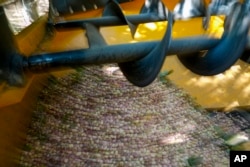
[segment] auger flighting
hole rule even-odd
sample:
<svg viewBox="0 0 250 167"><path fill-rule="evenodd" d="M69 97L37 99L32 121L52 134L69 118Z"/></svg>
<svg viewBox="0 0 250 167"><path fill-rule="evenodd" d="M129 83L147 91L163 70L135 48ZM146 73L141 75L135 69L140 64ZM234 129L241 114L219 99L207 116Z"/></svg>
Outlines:
<svg viewBox="0 0 250 167"><path fill-rule="evenodd" d="M22 76L26 71L37 72L41 72L64 67L71 67L85 65L109 63L117 63L123 73L128 80L135 85L141 87L147 86L155 80L160 70L167 55L177 55L181 62L189 69L195 73L201 75L215 75L225 71L233 65L241 56L246 49L250 46L248 38L249 22L249 0L246 0L242 3L235 0L230 1L222 0L213 0L210 4L206 6L203 0L181 0L174 10L170 11L161 0L146 0L139 13L132 15L125 15L119 3L114 0L105 0L102 16L93 18L73 20L66 20L54 19L58 16L51 14L47 25L52 29L63 28L68 28L67 31L71 31L71 28L80 28L85 29L88 42L90 48L48 53L42 53L34 54L28 57L24 56L16 49L11 35L4 35L7 42L1 44L4 51L0 65L0 81L13 85L20 85ZM122 44L112 45L108 45L100 32L100 27L111 26L128 25L133 38L139 24L151 22L158 22L163 21L168 22L165 33L161 40L144 42ZM188 19L194 17L205 17L202 19L204 30L209 26L210 15L216 15L221 14L226 16L224 28L224 32L221 39L209 37L205 35L195 37L172 39L172 28L174 23L180 19ZM2 34L6 34L8 27L7 22L0 30ZM2 22L7 20L3 13L1 16ZM6 49L7 43L10 46L11 50ZM53 5L53 10L57 7ZM17 79L9 78L13 76ZM60 13L63 14L63 8Z"/></svg>
<svg viewBox="0 0 250 167"><path fill-rule="evenodd" d="M211 15L220 15L222 14L226 16L224 23L224 32L222 37L220 43L213 48L206 51L195 52L190 54L185 54L185 56L181 54L177 56L183 65L196 74L208 76L215 75L223 72L230 68L241 56L245 50L248 39L248 35L250 19L249 14L249 0L247 0L242 3L236 0L213 0L208 6L204 13L198 13L198 16L204 16L203 23L203 28L207 29ZM182 1L183 5L182 10L177 12L184 13L188 11L181 11L185 9L189 11L198 11L198 9L194 10L191 8L185 8L185 4L186 6L193 6L187 3L195 4L193 0L188 0ZM188 15L191 17L195 17L196 12L192 14L194 15ZM204 4L205 3L199 0L200 4ZM192 7L202 6L197 4ZM199 1L194 1L197 3Z"/></svg>

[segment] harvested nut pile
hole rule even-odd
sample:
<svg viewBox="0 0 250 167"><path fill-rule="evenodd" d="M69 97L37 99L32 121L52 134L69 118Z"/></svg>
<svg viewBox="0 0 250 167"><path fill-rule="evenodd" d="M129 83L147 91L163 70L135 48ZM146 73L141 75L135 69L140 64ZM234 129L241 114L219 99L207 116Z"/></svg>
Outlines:
<svg viewBox="0 0 250 167"><path fill-rule="evenodd" d="M22 155L19 162L21 166L74 167L93 166L131 166L135 167L142 166L159 166L176 167L193 166L220 167L229 166L229 146L221 134L236 133L240 131L233 123L231 119L223 119L220 126L216 126L215 122L219 119L215 116L211 117L205 110L200 107L182 90L178 88L167 79L162 72L160 76L154 83L144 88L139 88L132 85L122 76L115 66L95 66L79 68L76 73L57 79L50 76L50 82L42 92L39 98L36 109L34 111L33 120L28 130L27 141L23 148Z"/></svg>

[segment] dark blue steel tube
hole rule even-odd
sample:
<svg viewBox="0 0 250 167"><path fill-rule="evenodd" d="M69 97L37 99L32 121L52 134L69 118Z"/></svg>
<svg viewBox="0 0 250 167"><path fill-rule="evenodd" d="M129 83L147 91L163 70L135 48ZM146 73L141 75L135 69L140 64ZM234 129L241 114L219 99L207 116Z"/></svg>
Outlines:
<svg viewBox="0 0 250 167"><path fill-rule="evenodd" d="M131 61L139 59L145 56L155 47L156 47L159 41L155 41L151 42L143 42L130 44L112 45L107 46L103 47L76 50L68 51L53 53L45 53L34 55L23 59L23 65L24 69L27 69L32 71L36 71L45 70L49 68L66 67L70 67L74 66L95 64L110 63L118 63ZM197 37L184 38L172 40L169 48L168 55L172 55L182 53L182 54L187 53L191 53L209 49L217 45L220 39L215 39L202 36Z"/></svg>
<svg viewBox="0 0 250 167"><path fill-rule="evenodd" d="M123 21L123 20L116 16L103 16L105 17L93 18L81 20L73 20L59 21L55 23L51 23L54 25L52 26L59 27L69 28L82 27L85 23L89 23L92 24L96 26L103 26L101 27L110 26L127 25L127 23ZM160 21L166 21L166 19L165 19L153 14L142 14L138 15L130 15L126 16L126 19L133 24L136 25L144 23Z"/></svg>

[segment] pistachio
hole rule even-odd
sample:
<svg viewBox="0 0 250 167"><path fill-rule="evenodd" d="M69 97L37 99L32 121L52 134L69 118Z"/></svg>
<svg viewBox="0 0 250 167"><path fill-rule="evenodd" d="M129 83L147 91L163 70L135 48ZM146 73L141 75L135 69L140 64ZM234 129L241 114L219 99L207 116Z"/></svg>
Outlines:
<svg viewBox="0 0 250 167"><path fill-rule="evenodd" d="M218 134L214 125L219 123L224 131L228 125L232 125L232 121L226 119L221 114L213 120L209 119L205 110L201 108L196 108L194 102L190 100L186 92L178 88L166 77L163 83L158 79L146 88L139 88L132 85L122 76L112 75L104 73L101 67L97 66L90 66L88 67L83 67L75 73L62 78L57 78L58 82L49 83L41 93L37 106L26 138L29 148L22 150L22 155L19 163L24 166L58 166L58 161L68 166L168 166L172 165L179 166L185 166L187 162L193 164L201 163L210 166L215 166L215 164L222 164L228 167L228 147ZM46 140L39 141L39 136L45 136ZM234 133L239 129L233 129ZM222 120L217 123L216 120Z"/></svg>

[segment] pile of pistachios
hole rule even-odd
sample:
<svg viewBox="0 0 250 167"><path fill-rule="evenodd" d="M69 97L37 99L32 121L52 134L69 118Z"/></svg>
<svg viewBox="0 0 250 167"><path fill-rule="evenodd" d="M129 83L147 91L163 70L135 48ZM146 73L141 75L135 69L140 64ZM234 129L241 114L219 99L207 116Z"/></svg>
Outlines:
<svg viewBox="0 0 250 167"><path fill-rule="evenodd" d="M57 167L109 166L121 167L158 166L178 167L191 166L221 166L219 167L229 166L229 147L224 140L218 133L218 128L210 118L208 113L201 107L183 90L175 86L166 76L162 75L150 85L144 88L134 86L126 80L115 65L104 65L102 66L93 66L78 68L76 72L61 78L51 76L48 83L39 96L38 101L33 113L32 121L27 134L26 143L23 147L21 156L19 162L21 166L50 166ZM233 122L228 118L225 123L230 129L223 127L223 131L237 132L240 130L233 126Z"/></svg>

